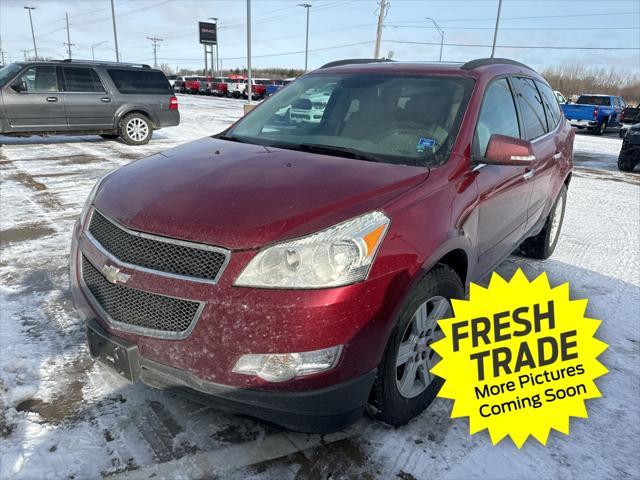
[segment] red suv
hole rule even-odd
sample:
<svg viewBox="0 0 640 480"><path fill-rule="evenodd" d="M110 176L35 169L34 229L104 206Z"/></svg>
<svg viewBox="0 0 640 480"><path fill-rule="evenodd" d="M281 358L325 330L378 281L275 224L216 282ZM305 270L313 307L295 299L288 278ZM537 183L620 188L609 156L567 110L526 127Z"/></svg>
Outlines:
<svg viewBox="0 0 640 480"><path fill-rule="evenodd" d="M437 357L429 345L441 335L436 321L451 315L450 299L464 297L467 285L484 277L518 247L526 256L541 259L551 255L559 238L571 173L574 137L547 82L529 67L509 60L483 59L455 65L366 61L337 61L301 77L223 132L132 163L109 174L94 187L74 231L71 259L72 287L76 304L86 317L91 354L133 381L140 380L157 388L177 388L200 393L225 408L297 430L324 431L339 429L359 417L366 405L375 417L393 425L402 424L429 406L442 382L429 372ZM319 122L291 122L288 110L319 90L330 91Z"/></svg>

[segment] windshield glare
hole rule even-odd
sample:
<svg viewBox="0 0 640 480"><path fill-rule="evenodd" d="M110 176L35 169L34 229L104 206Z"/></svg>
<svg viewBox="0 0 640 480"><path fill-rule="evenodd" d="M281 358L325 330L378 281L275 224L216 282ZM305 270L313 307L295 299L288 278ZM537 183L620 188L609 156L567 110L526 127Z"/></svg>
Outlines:
<svg viewBox="0 0 640 480"><path fill-rule="evenodd" d="M9 64L4 67L0 69L0 85L4 85L8 81L20 70L21 66L18 64Z"/></svg>
<svg viewBox="0 0 640 480"><path fill-rule="evenodd" d="M458 131L473 85L473 80L461 77L394 75L341 75L313 74L300 78L269 99L261 107L241 121L225 135L240 141L284 148L310 144L351 149L370 154L386 162L418 166L440 165L447 161Z"/></svg>

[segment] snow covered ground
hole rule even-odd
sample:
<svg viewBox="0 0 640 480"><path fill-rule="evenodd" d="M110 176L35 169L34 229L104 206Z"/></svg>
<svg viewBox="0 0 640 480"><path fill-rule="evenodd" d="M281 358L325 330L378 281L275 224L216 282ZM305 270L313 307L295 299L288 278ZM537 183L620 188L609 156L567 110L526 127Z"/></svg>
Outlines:
<svg viewBox="0 0 640 480"><path fill-rule="evenodd" d="M72 226L93 183L101 175L135 159L219 131L241 115L242 103L235 100L180 96L182 125L157 132L149 146L133 147L95 137L69 137L14 139L0 137L0 176L0 232L2 243L0 266L0 479L97 478L104 476L135 478L331 478L638 478L640 470L640 214L640 174L617 172L616 161L621 142L613 132L603 137L578 133L576 140L576 171L571 185L562 237L554 256L545 262L511 256L497 271L508 276L520 266L530 276L546 270L553 284L570 281L573 297L590 299L588 316L604 320L598 335L611 346L600 358L611 372L598 381L603 398L588 401L589 419L572 419L569 437L553 431L546 448L530 440L520 451L507 441L493 447L485 431L470 437L466 421L449 419L451 402L439 399L428 410L403 428L393 429L365 418L344 432L326 436L293 434L244 418L221 413L183 398L141 385L129 385L114 374L89 360L82 322L73 309L68 290L68 250Z"/></svg>

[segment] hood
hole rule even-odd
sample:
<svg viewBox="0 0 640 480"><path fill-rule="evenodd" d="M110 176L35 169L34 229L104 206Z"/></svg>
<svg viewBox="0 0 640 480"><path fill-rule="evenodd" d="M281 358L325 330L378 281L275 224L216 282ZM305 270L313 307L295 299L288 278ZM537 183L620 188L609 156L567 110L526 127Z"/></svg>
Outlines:
<svg viewBox="0 0 640 480"><path fill-rule="evenodd" d="M279 240L308 234L379 207L427 178L430 171L425 168L386 164L233 142L208 137L132 163L112 173L102 184L94 203L104 214L133 230L234 249L251 249Z"/></svg>

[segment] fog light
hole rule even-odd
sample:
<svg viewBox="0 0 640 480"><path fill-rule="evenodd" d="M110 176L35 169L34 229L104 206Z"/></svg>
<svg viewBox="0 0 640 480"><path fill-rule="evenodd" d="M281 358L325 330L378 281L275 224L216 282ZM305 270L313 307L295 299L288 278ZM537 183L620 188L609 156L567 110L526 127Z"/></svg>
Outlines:
<svg viewBox="0 0 640 480"><path fill-rule="evenodd" d="M233 372L256 376L270 382L281 382L297 377L319 372L333 368L339 360L342 349L342 345L325 349L307 352L279 354L248 354L241 356L233 368Z"/></svg>

